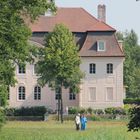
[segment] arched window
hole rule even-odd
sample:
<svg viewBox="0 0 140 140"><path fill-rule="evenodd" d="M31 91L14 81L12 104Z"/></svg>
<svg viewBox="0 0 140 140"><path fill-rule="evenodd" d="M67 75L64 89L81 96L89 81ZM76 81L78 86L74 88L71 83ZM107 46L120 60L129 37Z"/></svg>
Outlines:
<svg viewBox="0 0 140 140"><path fill-rule="evenodd" d="M35 86L34 91L34 100L41 100L41 87L37 86Z"/></svg>
<svg viewBox="0 0 140 140"><path fill-rule="evenodd" d="M21 100L25 100L25 87L24 86L20 86L18 90L18 99Z"/></svg>
<svg viewBox="0 0 140 140"><path fill-rule="evenodd" d="M108 63L107 66L107 73L109 74L113 73L113 64L112 63Z"/></svg>

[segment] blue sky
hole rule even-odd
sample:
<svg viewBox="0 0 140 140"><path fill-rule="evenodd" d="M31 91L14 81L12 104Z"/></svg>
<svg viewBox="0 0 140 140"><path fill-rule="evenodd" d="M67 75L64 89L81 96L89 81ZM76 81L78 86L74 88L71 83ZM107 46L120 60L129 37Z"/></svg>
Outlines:
<svg viewBox="0 0 140 140"><path fill-rule="evenodd" d="M55 0L57 6L60 7L81 7L88 11L91 14L96 17L97 17L97 8L98 4L105 4L106 6L106 23L115 28L116 30L124 32L126 29L129 30L134 29L134 31L138 34L139 40L139 45L140 43L140 1L136 2L136 0Z"/></svg>

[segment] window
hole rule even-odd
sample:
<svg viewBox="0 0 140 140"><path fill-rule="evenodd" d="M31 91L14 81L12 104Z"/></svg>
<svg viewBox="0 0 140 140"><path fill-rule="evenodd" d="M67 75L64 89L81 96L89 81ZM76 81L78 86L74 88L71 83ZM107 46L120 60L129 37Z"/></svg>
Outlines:
<svg viewBox="0 0 140 140"><path fill-rule="evenodd" d="M69 94L69 100L75 100L76 98L76 94L74 93L73 92L71 88L70 87Z"/></svg>
<svg viewBox="0 0 140 140"><path fill-rule="evenodd" d="M18 90L18 99L21 100L25 100L25 87L24 86L20 86Z"/></svg>
<svg viewBox="0 0 140 140"><path fill-rule="evenodd" d="M55 91L55 98L56 100L61 99L61 95L60 92L61 92L61 88L56 88Z"/></svg>
<svg viewBox="0 0 140 140"><path fill-rule="evenodd" d="M111 87L107 87L107 93L106 97L107 101L113 101L113 88Z"/></svg>
<svg viewBox="0 0 140 140"><path fill-rule="evenodd" d="M101 41L101 40L97 42L97 50L100 51L105 51L105 41Z"/></svg>
<svg viewBox="0 0 140 140"><path fill-rule="evenodd" d="M94 87L90 87L89 90L89 101L96 101L96 88Z"/></svg>
<svg viewBox="0 0 140 140"><path fill-rule="evenodd" d="M109 63L108 65L107 63L107 73L109 74L113 73L113 64Z"/></svg>
<svg viewBox="0 0 140 140"><path fill-rule="evenodd" d="M25 74L25 65L23 64L19 64L18 69L18 73L21 74Z"/></svg>
<svg viewBox="0 0 140 140"><path fill-rule="evenodd" d="M92 63L90 64L89 65L89 73L91 74L95 74L96 72L96 64Z"/></svg>
<svg viewBox="0 0 140 140"><path fill-rule="evenodd" d="M41 87L37 86L34 88L34 100L41 100Z"/></svg>

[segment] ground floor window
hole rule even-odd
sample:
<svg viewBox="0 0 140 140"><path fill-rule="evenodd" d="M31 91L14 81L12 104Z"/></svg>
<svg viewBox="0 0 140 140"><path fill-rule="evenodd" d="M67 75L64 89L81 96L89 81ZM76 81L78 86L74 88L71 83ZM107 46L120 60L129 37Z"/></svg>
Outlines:
<svg viewBox="0 0 140 140"><path fill-rule="evenodd" d="M37 86L34 88L34 100L41 100L41 87Z"/></svg>
<svg viewBox="0 0 140 140"><path fill-rule="evenodd" d="M113 87L107 87L106 92L106 100L109 101L113 101Z"/></svg>
<svg viewBox="0 0 140 140"><path fill-rule="evenodd" d="M18 90L18 99L21 100L25 100L25 87L24 86L20 86Z"/></svg>
<svg viewBox="0 0 140 140"><path fill-rule="evenodd" d="M96 87L89 87L89 101L96 101Z"/></svg>

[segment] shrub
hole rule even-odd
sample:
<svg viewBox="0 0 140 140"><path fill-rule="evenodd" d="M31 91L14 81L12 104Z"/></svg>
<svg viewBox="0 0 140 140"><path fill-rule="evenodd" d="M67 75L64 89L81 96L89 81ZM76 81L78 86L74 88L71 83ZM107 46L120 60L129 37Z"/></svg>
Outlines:
<svg viewBox="0 0 140 140"><path fill-rule="evenodd" d="M140 130L140 106L135 106L137 107L132 108L130 114L130 121L128 125L128 127L129 131L134 130L132 131L136 131Z"/></svg>
<svg viewBox="0 0 140 140"><path fill-rule="evenodd" d="M89 107L87 110L87 113L92 114L93 112L92 108Z"/></svg>
<svg viewBox="0 0 140 140"><path fill-rule="evenodd" d="M115 109L116 108L110 107L112 108L106 108L105 111L106 114L113 114L113 113Z"/></svg>
<svg viewBox="0 0 140 140"><path fill-rule="evenodd" d="M5 114L3 108L0 108L0 129L5 122Z"/></svg>
<svg viewBox="0 0 140 140"><path fill-rule="evenodd" d="M69 107L68 110L69 115L70 114L74 114L78 113L79 109L75 107Z"/></svg>
<svg viewBox="0 0 140 140"><path fill-rule="evenodd" d="M116 115L126 115L125 109L121 108L122 107L118 107L113 109L113 114Z"/></svg>
<svg viewBox="0 0 140 140"><path fill-rule="evenodd" d="M124 104L133 104L140 105L140 98L127 98L123 100Z"/></svg>
<svg viewBox="0 0 140 140"><path fill-rule="evenodd" d="M92 111L97 115L99 115L104 114L104 110L100 109L96 109Z"/></svg>
<svg viewBox="0 0 140 140"><path fill-rule="evenodd" d="M5 112L7 116L44 116L45 112L46 114L47 109L43 106L38 106L34 107L29 107L15 108L9 108L5 109Z"/></svg>

